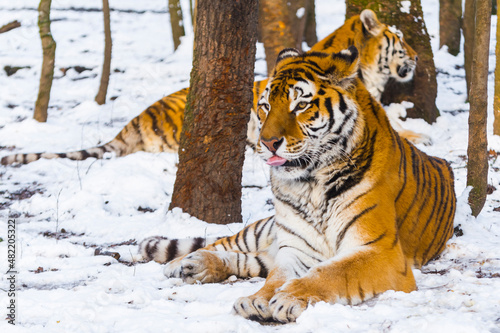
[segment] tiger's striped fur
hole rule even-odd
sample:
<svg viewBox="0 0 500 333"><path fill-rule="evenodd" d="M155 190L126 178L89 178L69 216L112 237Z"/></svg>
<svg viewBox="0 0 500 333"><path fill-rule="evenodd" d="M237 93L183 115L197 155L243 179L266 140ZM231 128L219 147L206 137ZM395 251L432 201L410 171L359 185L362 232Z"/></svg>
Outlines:
<svg viewBox="0 0 500 333"><path fill-rule="evenodd" d="M400 31L379 22L374 12L370 10L364 10L359 16L355 16L346 21L344 25L312 47L314 51L336 52L353 45L359 49L361 54L360 76L370 92L379 100L386 83L391 77L403 83L412 79L416 63L416 53L410 46L403 41L403 37ZM6 165L16 163L26 164L42 158L67 158L77 160L82 160L90 157L102 158L105 152L113 153L117 156L122 156L139 151L154 152L177 152L182 125L187 94L190 89L186 88L163 98L144 110L141 114L130 121L120 133L110 142L101 146L75 152L61 153L46 153L18 154L6 156L1 159L1 164ZM256 111L259 96L267 84L267 80L254 82L254 104L247 130L248 144L254 148L258 140ZM395 126L402 136L416 143L431 143L430 137L404 129L399 123L397 119L391 119L391 123Z"/></svg>
<svg viewBox="0 0 500 333"><path fill-rule="evenodd" d="M164 263L165 253L170 257L182 255L166 264L165 276L182 278L187 283L221 281L233 274L241 277L268 276L264 285L256 294L238 299L234 305L234 312L250 319L284 322L294 321L310 303L321 301L332 303L356 304L388 290L409 292L417 289L411 267L419 268L441 253L452 234L456 202L453 173L446 160L426 155L393 130L383 109L357 77L359 57L355 47L332 54L313 52L302 54L292 48L281 52L274 72L258 103L259 133L257 151L271 167L271 183L274 196L275 216L254 223L233 236L221 239L190 254L177 253L174 246L150 248L147 257ZM140 246L142 252L150 240L146 239Z"/></svg>
<svg viewBox="0 0 500 333"><path fill-rule="evenodd" d="M19 154L4 156L1 160L1 165L8 165L16 163L26 164L44 158L48 159L57 158L68 158L74 160L82 160L92 157L99 159L103 158L105 153L111 153L117 156L124 156L135 152L142 151L154 153L165 152L177 152L184 115L184 110L188 88L185 88L161 99L150 106L138 116L134 118L118 133L114 139L103 145L78 151L63 153L41 153Z"/></svg>

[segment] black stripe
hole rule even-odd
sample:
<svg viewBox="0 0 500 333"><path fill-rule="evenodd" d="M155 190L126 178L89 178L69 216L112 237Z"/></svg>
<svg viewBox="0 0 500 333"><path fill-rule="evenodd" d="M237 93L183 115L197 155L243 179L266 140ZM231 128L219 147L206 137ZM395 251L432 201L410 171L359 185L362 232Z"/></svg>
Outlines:
<svg viewBox="0 0 500 333"><path fill-rule="evenodd" d="M246 227L245 229L244 227L242 238L243 236L243 242L247 250L247 252L250 252L251 250L248 244L247 237L248 232L249 228L250 227Z"/></svg>
<svg viewBox="0 0 500 333"><path fill-rule="evenodd" d="M379 236L373 240L370 241L364 244L366 247L366 245L370 245L379 241L385 237L386 235L385 231L384 233Z"/></svg>
<svg viewBox="0 0 500 333"><path fill-rule="evenodd" d="M193 252L205 246L206 241L205 238L199 237L195 237L197 238L193 238L193 242L192 244L189 252Z"/></svg>
<svg viewBox="0 0 500 333"><path fill-rule="evenodd" d="M326 99L325 97L324 103L325 107L329 114L329 122L328 131L330 131L333 126L335 121L333 108L331 99L332 98L328 97Z"/></svg>
<svg viewBox="0 0 500 333"><path fill-rule="evenodd" d="M403 183L399 192L397 196L396 197L395 202L397 203L403 192L406 186L407 178L406 170L407 168L406 153L404 149L404 146L401 139L398 134L396 137L400 153L400 159L399 174L400 176L402 172L403 174ZM403 165L403 169L401 168Z"/></svg>
<svg viewBox="0 0 500 333"><path fill-rule="evenodd" d="M255 259L260 268L258 276L261 277L266 278L268 274L268 270L264 263L262 261L258 256L255 256Z"/></svg>
<svg viewBox="0 0 500 333"><path fill-rule="evenodd" d="M372 210L378 205L376 204L372 206L367 208L366 208L358 214L353 217L349 222L345 224L344 228L339 233L337 237L336 246L336 250L338 250L340 246L340 244L343 240L349 228L360 218Z"/></svg>
<svg viewBox="0 0 500 333"><path fill-rule="evenodd" d="M303 241L308 247L314 251L314 252L319 253L319 251L303 237L299 234L282 224L278 222L275 222L277 226L278 226L283 230L289 233L290 234L295 236Z"/></svg>
<svg viewBox="0 0 500 333"><path fill-rule="evenodd" d="M167 262L169 262L177 257L178 247L178 240L176 239L172 239L174 240L171 240L166 250L167 258Z"/></svg>
<svg viewBox="0 0 500 333"><path fill-rule="evenodd" d="M151 240L147 242L145 249L145 251L149 260L150 260L154 259L154 255L157 251L158 244L161 238L156 238L153 240ZM152 242L155 245L151 246Z"/></svg>
<svg viewBox="0 0 500 333"><path fill-rule="evenodd" d="M361 300L363 301L365 297L365 294L363 290L359 281L358 282L358 292Z"/></svg>
<svg viewBox="0 0 500 333"><path fill-rule="evenodd" d="M343 94L337 90L335 91L337 92L339 99L339 109L344 115L347 110L347 106L344 99Z"/></svg>

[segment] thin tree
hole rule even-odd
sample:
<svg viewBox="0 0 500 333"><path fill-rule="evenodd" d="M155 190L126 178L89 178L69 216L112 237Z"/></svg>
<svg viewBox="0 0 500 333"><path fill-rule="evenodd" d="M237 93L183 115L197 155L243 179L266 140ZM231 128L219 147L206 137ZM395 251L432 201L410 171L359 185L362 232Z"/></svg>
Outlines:
<svg viewBox="0 0 500 333"><path fill-rule="evenodd" d="M105 38L104 57L100 85L98 92L94 100L100 105L105 104L109 81L111 64L112 43L110 23L110 11L109 4L108 0L103 0L104 31Z"/></svg>
<svg viewBox="0 0 500 333"><path fill-rule="evenodd" d="M471 77L472 71L471 72L472 60L473 56L472 55L474 43L475 11L475 0L465 0L464 7L462 26L464 38L464 66L466 79L467 95L467 100L469 100L469 93L471 81Z"/></svg>
<svg viewBox="0 0 500 333"><path fill-rule="evenodd" d="M241 213L241 182L245 148L246 128L253 97L252 92L254 73L257 22L258 18L258 0L221 0L216 2L208 1L198 1L193 66L185 116L180 142L179 155L179 164L170 208L179 207L184 211L206 222L223 224L242 220Z"/></svg>
<svg viewBox="0 0 500 333"><path fill-rule="evenodd" d="M467 185L473 187L469 195L469 203L471 207L473 216L477 216L481 211L484 205L486 198L488 167L487 136L487 95L488 67L490 32L491 10L491 1L487 0L483 1L476 1L475 9L474 47L472 52L473 56L471 70L471 84L469 94L470 105L469 120L468 162L467 175Z"/></svg>
<svg viewBox="0 0 500 333"><path fill-rule="evenodd" d="M292 47L300 47L300 44L297 44L292 23L292 16L288 4L288 0L260 0L259 12L259 21L266 57L268 75L271 75L275 65L275 62L279 53L283 48Z"/></svg>
<svg viewBox="0 0 500 333"><path fill-rule="evenodd" d="M42 67L41 72L38 96L35 104L34 119L40 122L46 122L47 118L47 113L54 71L55 57L56 43L52 36L50 28L50 18L51 0L41 0L39 6L38 11L39 15L38 20L39 32L41 40L43 55Z"/></svg>
<svg viewBox="0 0 500 333"><path fill-rule="evenodd" d="M172 34L174 45L174 50L176 50L181 43L180 38L185 35L185 30L184 30L182 10L180 4L180 0L168 0L168 5L169 9L170 19Z"/></svg>
<svg viewBox="0 0 500 333"><path fill-rule="evenodd" d="M454 56L458 55L460 51L462 6L462 0L440 0L439 17L440 31L439 29L440 37L440 48L445 45L448 47L448 52Z"/></svg>
<svg viewBox="0 0 500 333"><path fill-rule="evenodd" d="M310 48L317 42L314 0L295 0L287 3L291 27L294 39L295 39L295 48L302 50L302 42L305 41Z"/></svg>
<svg viewBox="0 0 500 333"><path fill-rule="evenodd" d="M422 118L430 123L434 122L439 115L439 111L435 103L437 95L437 88L436 71L433 59L433 54L428 33L425 24L420 0L405 1L404 4L410 4L409 8L403 7L403 1L395 0L380 0L376 1L358 0L346 0L346 16L350 17L354 15L359 15L363 9L368 8L375 11L380 21L390 26L394 25L403 32L405 41L418 53L418 61L414 78L411 82L403 84L390 80L386 86L384 93L381 100L383 104L398 103L402 101L409 101L414 104L413 108L406 111L409 118Z"/></svg>
<svg viewBox="0 0 500 333"><path fill-rule="evenodd" d="M500 38L500 24L497 24L496 37L496 42L497 40L495 52L496 57L495 78L495 82L494 103L493 107L494 111L493 133L500 136L500 42L499 44ZM497 0L497 8L500 1L500 0ZM497 13L497 20L498 18L498 11Z"/></svg>
<svg viewBox="0 0 500 333"><path fill-rule="evenodd" d="M315 4L315 0L308 0L306 6L306 19L304 35L304 40L310 48L311 47L318 42L316 31L316 25Z"/></svg>

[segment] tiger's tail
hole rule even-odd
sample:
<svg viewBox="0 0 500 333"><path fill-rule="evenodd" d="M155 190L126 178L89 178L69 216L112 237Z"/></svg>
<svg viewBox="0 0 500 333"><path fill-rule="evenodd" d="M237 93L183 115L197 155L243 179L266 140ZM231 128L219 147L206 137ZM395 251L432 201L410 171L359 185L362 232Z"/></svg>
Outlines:
<svg viewBox="0 0 500 333"><path fill-rule="evenodd" d="M215 242L219 238L204 238L200 237L181 239L170 239L160 236L153 236L147 238L140 242L138 251L139 253L138 260L150 261L153 260L159 263L166 263L174 259L188 254Z"/></svg>
<svg viewBox="0 0 500 333"><path fill-rule="evenodd" d="M113 153L117 156L123 156L128 154L126 145L115 139L103 145L82 150L63 153L50 153L46 152L42 153L23 153L4 156L0 161L1 165L23 164L27 164L43 158L47 159L62 158L67 158L73 160L83 160L90 158L102 159L106 153Z"/></svg>

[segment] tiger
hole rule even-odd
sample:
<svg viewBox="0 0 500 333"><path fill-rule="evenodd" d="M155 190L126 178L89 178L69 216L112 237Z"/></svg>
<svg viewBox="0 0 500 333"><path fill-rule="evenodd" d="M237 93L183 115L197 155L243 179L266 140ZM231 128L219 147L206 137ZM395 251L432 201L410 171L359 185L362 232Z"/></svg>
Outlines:
<svg viewBox="0 0 500 333"><path fill-rule="evenodd" d="M236 234L215 240L195 239L172 239L162 236L149 237L139 242L139 258L165 263L164 274L170 278L180 278L186 283L218 283L233 275L239 278L265 277L264 286L254 294L236 299L232 312L250 320L284 323L294 322L309 304L321 302L356 305L388 290L408 292L417 290L412 268L420 268L441 253L452 234L456 203L453 171L445 159L426 155L393 129L382 106L366 88L359 77L360 54L354 45L337 53L310 52L302 53L294 49L285 49L279 54L274 71L258 102L259 137L256 148L257 153L269 165L275 215L249 225Z"/></svg>
<svg viewBox="0 0 500 333"><path fill-rule="evenodd" d="M372 95L379 101L387 80L391 78L401 82L406 82L412 79L417 59L417 54L408 44L403 41L403 34L394 27L390 27L380 22L372 10L367 9L362 11L360 15L348 19L341 27L312 47L313 51L335 52L353 45L360 50L361 67L359 75ZM100 146L69 153L44 153L16 154L3 157L0 162L3 166L15 163L24 164L32 162L42 158L67 158L75 160L81 160L91 157L100 159L107 153L112 153L117 157L127 155L139 151L154 153L163 152L177 152L183 123L186 100L189 88L185 88L157 101L128 123L117 135L112 141ZM267 79L254 82L253 92L254 96L252 110L247 128L247 144L254 148L257 141L257 127L258 121L256 116L257 104L260 94L267 85ZM416 143L431 144L430 136L403 129L396 118L390 121L403 136Z"/></svg>

